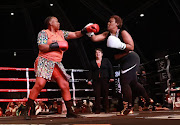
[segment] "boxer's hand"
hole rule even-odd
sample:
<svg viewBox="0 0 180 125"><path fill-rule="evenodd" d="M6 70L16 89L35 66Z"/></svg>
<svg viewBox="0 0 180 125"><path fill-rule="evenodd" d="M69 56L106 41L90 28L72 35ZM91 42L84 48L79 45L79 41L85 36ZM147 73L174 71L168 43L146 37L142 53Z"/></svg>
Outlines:
<svg viewBox="0 0 180 125"><path fill-rule="evenodd" d="M57 42L59 46L59 48L63 51L67 51L69 46L68 47L68 42L66 41L59 41Z"/></svg>
<svg viewBox="0 0 180 125"><path fill-rule="evenodd" d="M49 48L52 52L52 50L56 50L61 49L63 51L67 51L69 46L68 47L68 42L64 40L65 41L58 41L54 42L49 45Z"/></svg>
<svg viewBox="0 0 180 125"><path fill-rule="evenodd" d="M107 40L107 47L114 48L118 49L123 50L126 48L126 44L122 42L121 41L120 39L114 36L109 36Z"/></svg>
<svg viewBox="0 0 180 125"><path fill-rule="evenodd" d="M100 29L98 24L97 24L90 23L86 25L81 31L82 34L91 33L92 32L96 33L99 32L99 28Z"/></svg>

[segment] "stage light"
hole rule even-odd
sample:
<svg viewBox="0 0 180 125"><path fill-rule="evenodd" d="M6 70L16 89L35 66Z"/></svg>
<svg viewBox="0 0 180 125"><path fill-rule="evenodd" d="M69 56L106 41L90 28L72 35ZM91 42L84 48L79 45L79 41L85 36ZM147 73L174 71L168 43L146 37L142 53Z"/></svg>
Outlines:
<svg viewBox="0 0 180 125"><path fill-rule="evenodd" d="M144 17L144 14L140 14L140 17Z"/></svg>
<svg viewBox="0 0 180 125"><path fill-rule="evenodd" d="M16 56L16 52L14 52L14 56Z"/></svg>
<svg viewBox="0 0 180 125"><path fill-rule="evenodd" d="M12 11L11 13L12 17L14 14Z"/></svg>
<svg viewBox="0 0 180 125"><path fill-rule="evenodd" d="M53 6L52 2L50 5L51 6Z"/></svg>

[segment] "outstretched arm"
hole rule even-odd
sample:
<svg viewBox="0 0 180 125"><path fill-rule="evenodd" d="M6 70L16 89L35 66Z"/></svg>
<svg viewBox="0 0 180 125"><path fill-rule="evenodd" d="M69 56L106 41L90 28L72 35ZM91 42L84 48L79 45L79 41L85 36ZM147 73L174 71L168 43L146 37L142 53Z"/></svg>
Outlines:
<svg viewBox="0 0 180 125"><path fill-rule="evenodd" d="M66 39L74 39L82 37L84 35L80 32L82 31L76 31L74 32L69 32L69 33Z"/></svg>
<svg viewBox="0 0 180 125"><path fill-rule="evenodd" d="M86 25L82 30L74 32L69 32L67 37L65 38L68 39L74 39L82 37L84 34L94 32L95 33L99 32L99 25L97 24L90 23Z"/></svg>
<svg viewBox="0 0 180 125"><path fill-rule="evenodd" d="M105 40L109 33L108 31L102 33L101 34L95 35L94 35L91 37L89 38L94 42L99 42Z"/></svg>

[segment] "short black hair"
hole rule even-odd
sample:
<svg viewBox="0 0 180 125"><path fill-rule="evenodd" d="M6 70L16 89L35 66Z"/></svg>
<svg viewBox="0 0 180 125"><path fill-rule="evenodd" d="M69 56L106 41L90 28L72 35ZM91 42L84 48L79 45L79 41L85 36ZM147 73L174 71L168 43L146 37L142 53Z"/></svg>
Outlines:
<svg viewBox="0 0 180 125"><path fill-rule="evenodd" d="M45 28L48 28L49 24L49 22L52 18L53 17L55 16L49 16L44 20L44 24Z"/></svg>

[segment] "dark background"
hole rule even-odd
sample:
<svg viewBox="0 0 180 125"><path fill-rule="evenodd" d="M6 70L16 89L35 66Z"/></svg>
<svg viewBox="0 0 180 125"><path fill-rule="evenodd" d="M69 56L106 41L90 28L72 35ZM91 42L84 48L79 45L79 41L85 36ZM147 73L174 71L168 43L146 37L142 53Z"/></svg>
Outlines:
<svg viewBox="0 0 180 125"><path fill-rule="evenodd" d="M61 29L72 31L76 31L81 29L88 23L98 23L100 26L100 33L106 30L107 23L110 16L114 14L121 16L124 20L124 24L134 40L135 44L135 51L141 56L141 63L144 63L159 57L163 57L165 55L179 52L180 30L180 21L179 0L92 0L94 1L86 0L75 0L73 1L67 0L1 0L0 5L0 11L1 21L0 19L1 28L0 32L1 36L0 57L1 59L0 66L19 67L33 67L33 63L38 54L38 50L36 41L38 32L44 28L43 25L44 19L48 16L52 15L57 17L61 24ZM93 43L85 36L79 39L69 41L70 49L64 54L63 63L66 68L87 68L89 62L94 56L94 50L97 46L97 44ZM140 17L141 12L146 16ZM14 15L10 16L13 11ZM53 6L49 6L52 2ZM14 56L14 52L16 52L16 56Z"/></svg>
<svg viewBox="0 0 180 125"><path fill-rule="evenodd" d="M1 40L0 53L0 67L11 67L32 68L38 53L37 41L36 41L38 32L44 29L44 19L48 16L56 16L61 24L61 29L71 31L81 30L87 23L97 23L100 27L100 33L106 31L107 23L110 16L115 14L121 16L124 21L124 25L133 38L135 45L135 50L139 55L142 63L146 69L149 78L148 83L151 87L150 89L152 93L160 92L158 89L162 88L163 94L166 87L166 82L158 86L158 87L157 92L151 88L156 88L155 82L159 81L163 81L157 71L159 69L158 62L154 62L153 59L162 58L167 55L174 55L171 59L171 66L173 77L178 83L180 71L179 69L180 59L178 54L180 47L179 48L180 36L180 0L0 0L0 36ZM73 40L69 40L69 50L64 54L63 63L66 69L88 69L89 63L94 57L94 49L102 44L92 43L86 35L81 38ZM12 82L11 86L9 82L1 82L1 88L25 88L27 83L22 83ZM14 77L25 77L25 73L1 71L1 77L13 78ZM14 93L15 98L21 98L27 95L25 94L19 95L18 93ZM48 84L45 88L57 88L57 85ZM78 77L86 78L85 74L80 74ZM7 95L0 94L2 98L7 98ZM29 75L33 78L34 74L33 73ZM139 17L143 13L145 17ZM49 5L53 3L53 7ZM14 16L10 14L14 12ZM103 51L107 54L107 50ZM8 92L10 98L12 98ZM154 94L151 95L153 98ZM104 54L105 58L106 54Z"/></svg>

